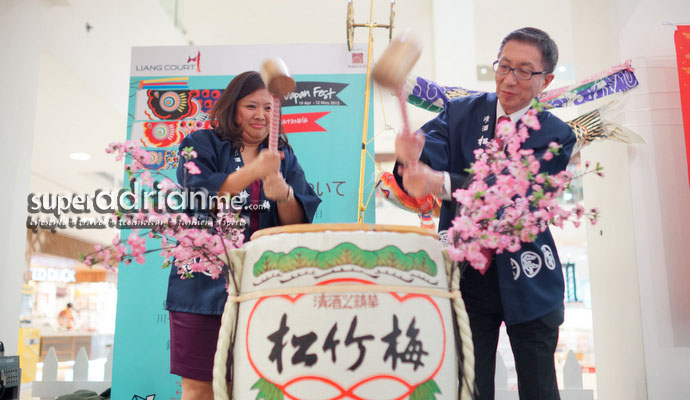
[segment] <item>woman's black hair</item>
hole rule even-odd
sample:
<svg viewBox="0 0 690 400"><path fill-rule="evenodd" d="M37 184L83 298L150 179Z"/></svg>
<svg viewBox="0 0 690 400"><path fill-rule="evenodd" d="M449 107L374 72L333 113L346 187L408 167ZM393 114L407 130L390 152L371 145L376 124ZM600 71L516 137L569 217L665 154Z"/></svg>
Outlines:
<svg viewBox="0 0 690 400"><path fill-rule="evenodd" d="M244 147L241 128L235 122L235 117L237 102L241 99L251 94L257 90L265 89L266 87L259 73L255 71L246 71L236 76L229 84L221 96L214 105L211 111L210 116L211 125L214 129L215 133L223 140L230 141L234 149L241 149ZM281 125L278 146L280 148L289 147L288 142ZM265 145L268 141L268 137L264 141Z"/></svg>

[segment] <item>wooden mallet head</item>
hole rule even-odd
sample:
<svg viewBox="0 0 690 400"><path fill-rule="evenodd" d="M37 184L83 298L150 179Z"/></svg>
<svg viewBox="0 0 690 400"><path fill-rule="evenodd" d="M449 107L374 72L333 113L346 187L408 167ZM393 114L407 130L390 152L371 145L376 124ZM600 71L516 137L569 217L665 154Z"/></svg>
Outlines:
<svg viewBox="0 0 690 400"><path fill-rule="evenodd" d="M394 90L399 90L404 84L407 76L421 55L422 46L410 33L406 32L392 40L372 70L372 75L375 81L382 86Z"/></svg>
<svg viewBox="0 0 690 400"><path fill-rule="evenodd" d="M264 62L260 70L260 74L269 92L276 96L284 96L295 90L296 86L294 79L291 77L286 65L279 57L271 57Z"/></svg>

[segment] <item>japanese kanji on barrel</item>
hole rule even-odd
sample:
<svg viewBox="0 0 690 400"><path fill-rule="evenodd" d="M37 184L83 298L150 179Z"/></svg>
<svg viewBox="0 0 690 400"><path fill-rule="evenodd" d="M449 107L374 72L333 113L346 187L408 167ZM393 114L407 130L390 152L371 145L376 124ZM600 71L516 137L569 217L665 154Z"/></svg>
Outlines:
<svg viewBox="0 0 690 400"><path fill-rule="evenodd" d="M220 334L234 336L232 397L236 399L256 398L260 392L277 394L266 398L311 399L396 399L417 398L458 398L458 363L446 261L436 234L420 228L408 227L343 224L296 225L259 230L241 250L235 250L231 258L241 290L238 296L229 295L227 311L238 302L236 332L230 327ZM225 363L216 354L216 368L222 369L219 379L223 380Z"/></svg>

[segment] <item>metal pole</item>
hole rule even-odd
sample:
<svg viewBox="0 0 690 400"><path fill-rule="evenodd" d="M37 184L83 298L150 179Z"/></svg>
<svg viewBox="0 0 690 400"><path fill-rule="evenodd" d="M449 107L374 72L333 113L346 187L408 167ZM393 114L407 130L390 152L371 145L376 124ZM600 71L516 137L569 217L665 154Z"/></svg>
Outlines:
<svg viewBox="0 0 690 400"><path fill-rule="evenodd" d="M369 110L371 77L370 79L373 48L373 30L374 26L373 22L374 0L371 0L369 27L368 55L367 60L367 67L365 93L364 114L362 136L362 143L360 163L360 174L358 196L358 211L357 222L361 224L363 220L364 213L366 210L363 203L364 189L364 179L367 141L368 127L368 118Z"/></svg>

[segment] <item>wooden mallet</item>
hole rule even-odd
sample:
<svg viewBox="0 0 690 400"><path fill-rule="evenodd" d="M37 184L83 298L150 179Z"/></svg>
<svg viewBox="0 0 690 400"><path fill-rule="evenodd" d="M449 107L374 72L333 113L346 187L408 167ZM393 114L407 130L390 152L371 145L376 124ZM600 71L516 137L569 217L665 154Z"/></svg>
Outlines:
<svg viewBox="0 0 690 400"><path fill-rule="evenodd" d="M380 85L384 87L392 90L397 94L400 104L403 121L402 135L409 134L409 122L407 114L406 99L406 94L404 90L406 78L414 65L415 65L421 54L422 46L408 31L392 40L372 70L373 79Z"/></svg>
<svg viewBox="0 0 690 400"><path fill-rule="evenodd" d="M421 45L408 31L392 40L374 67L372 73L373 78L378 84L395 92L399 101L402 117L402 135L410 135L409 123L406 102L405 82L409 73L421 55L422 49Z"/></svg>
<svg viewBox="0 0 690 400"><path fill-rule="evenodd" d="M281 97L282 97L295 90L296 84L289 72L285 63L279 57L273 57L265 60L260 70L260 74L264 83L271 94L273 99L273 103L269 136L269 149L277 151L278 138L279 134Z"/></svg>
<svg viewBox="0 0 690 400"><path fill-rule="evenodd" d="M416 63L420 56L422 51L422 46L408 31L392 40L372 70L372 75L375 81L380 85L398 92L403 88L407 77L412 68Z"/></svg>

